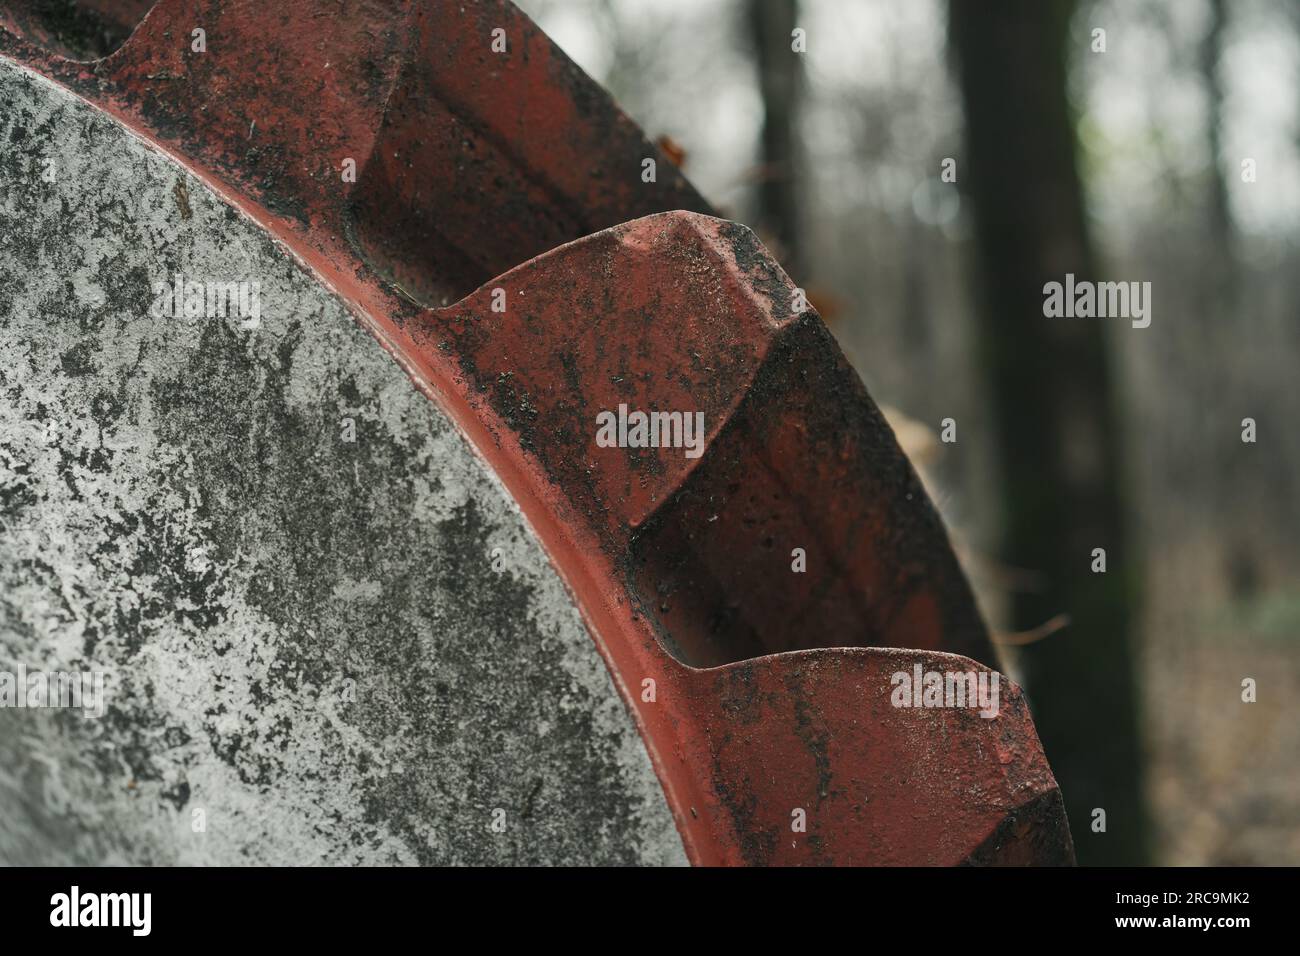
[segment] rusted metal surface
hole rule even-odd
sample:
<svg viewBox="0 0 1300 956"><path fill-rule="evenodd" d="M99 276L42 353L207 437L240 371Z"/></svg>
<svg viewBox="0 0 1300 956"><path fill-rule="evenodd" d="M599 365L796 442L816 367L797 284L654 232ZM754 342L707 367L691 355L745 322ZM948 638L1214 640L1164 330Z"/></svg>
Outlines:
<svg viewBox="0 0 1300 956"><path fill-rule="evenodd" d="M1020 693L1006 684L998 717L890 706L891 675L919 663L932 670L996 667L996 658L940 522L892 435L815 313L793 310L794 286L747 229L706 216L710 209L655 147L521 14L505 2L228 4L162 0L115 53L95 63L71 63L19 34L34 18L12 12L0 21L0 52L64 84L176 156L261 223L333 289L461 428L515 496L571 590L627 704L635 715L690 857L696 863L868 863L1067 862L1073 857L1059 797ZM698 459L674 449L597 448L596 415L619 407L703 412L708 441ZM791 570L794 548L806 551L807 573ZM206 52L192 51L193 29L204 29ZM656 161L656 182L643 181L644 159ZM494 29L504 30L506 52L492 51ZM340 175L349 158L357 167L355 184ZM806 813L806 831L790 827L794 811Z"/></svg>
<svg viewBox="0 0 1300 956"><path fill-rule="evenodd" d="M338 268L353 272L357 253L420 301L438 305L460 298L491 277L558 244L638 216L669 209L707 210L707 205L667 159L524 15L506 2L332 2L297 0L269 5L190 0L165 0L151 8L126 43L103 61L72 63L10 33L0 36L0 50L58 80L127 121L258 206ZM40 39L51 34L31 9L44 7L42 0L18 0L9 16L11 26L34 25ZM656 183L641 182L642 158L657 160ZM505 30L506 53L491 52L492 30ZM347 158L357 163L356 183L343 182L342 167ZM194 30L202 30L205 52L194 52Z"/></svg>
<svg viewBox="0 0 1300 956"><path fill-rule="evenodd" d="M687 808L686 831L695 860L709 863L1064 861L1071 851L1060 800L1022 699L1013 690L996 720L890 706L891 676L922 662L923 670L952 671L977 665L936 651L961 647L974 657L984 636L938 522L906 461L817 317L790 314L791 284L744 226L682 212L643 218L573 243L505 274L461 303L407 327L401 351L430 379L438 356L452 355L459 368L454 379L500 448L538 472L545 506L568 537L558 551L591 575L578 590L646 728L674 806ZM597 413L623 403L631 408L701 409L707 426L706 451L696 460L677 449L597 449L591 439ZM791 571L794 547L805 547L814 572ZM807 834L792 834L791 813L806 810ZM507 292L506 312L490 308L496 289ZM652 679L655 701L639 692Z"/></svg>

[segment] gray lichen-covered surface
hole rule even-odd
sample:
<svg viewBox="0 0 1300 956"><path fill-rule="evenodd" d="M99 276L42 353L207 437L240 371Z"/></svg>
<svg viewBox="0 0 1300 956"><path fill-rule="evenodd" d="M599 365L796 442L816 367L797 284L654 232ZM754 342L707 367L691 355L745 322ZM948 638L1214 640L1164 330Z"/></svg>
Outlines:
<svg viewBox="0 0 1300 956"><path fill-rule="evenodd" d="M121 126L42 79L0 59L0 670L101 671L107 675L106 712L97 720L74 710L0 708L0 863L298 864L682 863L683 850L642 743L571 601L512 500L451 424L344 308L259 228ZM242 317L181 319L151 316L155 285L180 273L191 280L260 282L261 328L243 328Z"/></svg>

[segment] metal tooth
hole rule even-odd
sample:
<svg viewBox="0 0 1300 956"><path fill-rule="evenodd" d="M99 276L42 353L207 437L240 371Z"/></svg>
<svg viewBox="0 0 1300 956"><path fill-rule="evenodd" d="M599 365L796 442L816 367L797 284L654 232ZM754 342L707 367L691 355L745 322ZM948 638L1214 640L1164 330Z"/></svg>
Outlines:
<svg viewBox="0 0 1300 956"><path fill-rule="evenodd" d="M183 160L282 240L339 294L467 433L522 506L575 595L646 741L693 861L704 863L865 863L1070 862L1072 855L1060 800L1019 691L1007 684L999 717L889 707L890 674L919 662L936 671L997 666L994 652L940 522L883 420L814 312L792 313L793 284L745 228L700 214L712 210L640 131L511 4L496 0L342 5L295 0L269 8L161 0L116 53L92 64L69 63L19 35L23 10L0 22L0 52L58 80ZM596 414L619 406L704 412L707 437L702 456L593 448ZM790 573L791 548L806 548L811 573ZM807 833L791 840L792 810L806 811ZM659 684L655 705L638 700L644 679ZM205 29L207 52L189 52L193 28ZM507 53L490 52L494 28L506 31ZM357 164L355 184L339 175L345 159ZM642 179L643 160L655 160L656 181ZM494 290L504 290L506 311L492 309Z"/></svg>
<svg viewBox="0 0 1300 956"><path fill-rule="evenodd" d="M672 801L697 813L680 817L698 863L1069 861L1071 850L1061 802L1018 689L1010 687L998 718L891 707L892 675L921 663L926 671L984 670L973 661L934 651L957 650L992 661L986 638L937 518L887 428L815 314L790 314L793 286L744 226L688 213L668 213L634 221L574 242L513 270L462 302L406 327L399 349L432 377L430 358L450 354L458 364L457 380L502 450L527 466L546 496L534 521L561 524L550 545L561 567L586 566L575 587L596 624L608 660L634 690L648 676L658 688L653 705L632 696ZM680 448L596 449L591 442L597 414L619 407L703 411L706 428L702 455L692 459ZM803 544L817 575L791 574L790 547ZM806 811L807 836L788 840L793 810ZM498 289L507 297L504 313L491 308Z"/></svg>

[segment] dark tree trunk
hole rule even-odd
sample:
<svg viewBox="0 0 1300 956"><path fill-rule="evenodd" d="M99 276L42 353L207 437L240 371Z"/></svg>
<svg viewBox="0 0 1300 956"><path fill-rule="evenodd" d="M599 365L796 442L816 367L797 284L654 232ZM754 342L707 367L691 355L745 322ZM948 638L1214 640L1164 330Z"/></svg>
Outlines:
<svg viewBox="0 0 1300 956"><path fill-rule="evenodd" d="M1200 66L1207 97L1207 149L1209 153L1209 223L1212 252L1218 260L1222 279L1231 274L1231 260L1234 232L1227 186L1227 173L1223 167L1221 156L1224 97L1219 67L1228 15L1225 0L1210 0L1210 21L1200 49Z"/></svg>
<svg viewBox="0 0 1300 956"><path fill-rule="evenodd" d="M958 177L973 202L982 297L979 332L997 424L1005 520L1004 561L1040 572L1044 584L1034 592L1017 594L1011 604L1015 628L1029 629L1065 612L1069 627L1021 651L1036 724L1066 800L1079 861L1092 864L1134 864L1146 861L1146 835L1139 767L1141 754L1131 644L1132 608L1140 562L1125 535L1119 429L1102 326L1117 337L1144 333L1120 319L1046 318L1043 285L1073 272L1077 278L1096 280L1076 162L1076 138L1067 96L1067 41L1072 4L1058 0L950 0L950 37L958 62L967 124L967 157ZM1091 572L1093 548L1106 549L1107 573ZM1106 813L1106 833L1092 832L1095 808Z"/></svg>
<svg viewBox="0 0 1300 956"><path fill-rule="evenodd" d="M748 0L747 13L755 50L755 62L764 108L761 145L758 224L765 237L774 242L778 256L787 272L799 282L803 282L797 181L799 164L797 124L803 77L801 54L792 51L792 32L797 26L798 0Z"/></svg>

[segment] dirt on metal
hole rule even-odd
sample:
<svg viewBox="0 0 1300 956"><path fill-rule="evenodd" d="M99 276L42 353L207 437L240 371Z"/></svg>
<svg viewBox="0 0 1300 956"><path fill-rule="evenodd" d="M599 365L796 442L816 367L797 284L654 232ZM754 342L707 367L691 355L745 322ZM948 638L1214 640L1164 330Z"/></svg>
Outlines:
<svg viewBox="0 0 1300 956"><path fill-rule="evenodd" d="M27 12L0 21L0 53L64 84L174 156L258 221L336 293L470 439L519 503L570 588L642 734L693 863L1068 863L1073 857L1059 795L1019 691L1007 683L996 720L960 710L910 710L890 706L891 674L912 668L986 671L997 659L939 519L891 432L814 311L793 307L795 287L747 229L719 220L664 155L523 15L505 1L330 4L306 0L267 5L161 0L107 58L77 63L49 50ZM704 412L707 438L699 459L673 449L595 448L596 415L619 406ZM808 573L791 571L793 549L804 549ZM806 830L791 829L795 810L806 814ZM504 31L505 51L493 51L494 29ZM193 30L204 30L204 52L195 52Z"/></svg>

